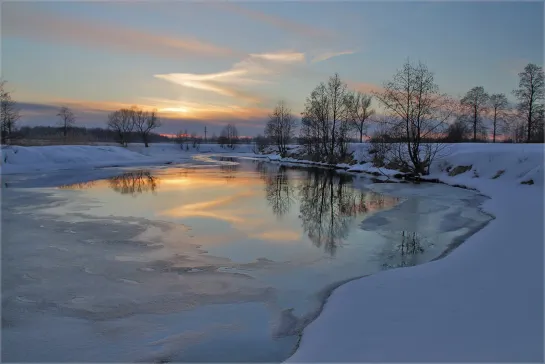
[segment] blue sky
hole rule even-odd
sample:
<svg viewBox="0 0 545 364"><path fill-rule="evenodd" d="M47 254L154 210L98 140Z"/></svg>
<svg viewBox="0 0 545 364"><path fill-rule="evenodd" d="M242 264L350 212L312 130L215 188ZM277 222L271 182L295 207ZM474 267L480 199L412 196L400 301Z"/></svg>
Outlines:
<svg viewBox="0 0 545 364"><path fill-rule="evenodd" d="M489 92L509 94L518 84L517 74L529 62L543 65L543 2L369 2L365 1L337 2L54 2L43 2L3 2L2 7L2 78L8 81L14 97L25 105L22 121L27 124L55 124L55 109L62 104L73 107L82 125L104 125L106 112L132 104L158 109L166 121L161 131L171 133L187 128L199 133L204 125L217 133L226 122L235 122L243 134L254 135L261 131L267 114L278 99L285 99L296 114L302 111L305 98L317 84L336 72L352 88L364 91L374 90L391 77L407 58L424 61L434 73L441 90L457 98L474 86L481 85ZM48 105L34 108L33 104Z"/></svg>

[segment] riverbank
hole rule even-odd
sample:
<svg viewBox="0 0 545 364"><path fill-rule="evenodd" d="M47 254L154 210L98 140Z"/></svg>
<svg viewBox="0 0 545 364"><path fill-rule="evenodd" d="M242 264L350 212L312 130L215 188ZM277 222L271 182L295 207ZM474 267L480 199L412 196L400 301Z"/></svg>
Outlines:
<svg viewBox="0 0 545 364"><path fill-rule="evenodd" d="M191 161L193 156L204 153L238 155L240 154L257 156L252 151L252 146L244 144L238 145L233 149L223 148L217 144L202 144L198 148L194 148L190 145L186 148L174 143L161 143L151 144L147 149L143 144L135 143L125 148L117 146L106 145L94 146L71 145L61 146L40 146L32 147L12 146L1 149L1 174L31 173L64 170L79 170L96 168L142 166L150 166L164 164L179 164Z"/></svg>
<svg viewBox="0 0 545 364"><path fill-rule="evenodd" d="M455 146L450 154L435 162L428 177L449 184L473 188L490 197L481 207L496 218L445 258L419 266L390 270L350 282L336 289L329 298L320 316L305 329L298 350L287 362L365 362L484 361L543 362L543 200L543 145L468 145L461 144ZM396 194L404 185L377 184L375 190ZM366 170L365 163L357 169Z"/></svg>

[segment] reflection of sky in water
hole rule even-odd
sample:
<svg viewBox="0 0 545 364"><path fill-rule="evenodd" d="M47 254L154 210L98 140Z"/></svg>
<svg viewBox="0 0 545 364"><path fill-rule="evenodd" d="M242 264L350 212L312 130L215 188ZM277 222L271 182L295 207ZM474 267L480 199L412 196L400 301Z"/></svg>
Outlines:
<svg viewBox="0 0 545 364"><path fill-rule="evenodd" d="M215 308L221 313L228 302L247 302L251 291L260 302L254 311L237 310L231 320L235 322L243 320L235 315L243 315L250 326L234 333L227 329L211 334L206 327L213 327L212 318L199 321L204 333L184 339L183 335L176 339L172 350L176 351L177 345L192 347L176 358L180 360L212 360L217 357L203 354L221 348L227 352L232 348L233 352L223 358L245 359L234 354L241 349L229 340L235 339L245 347L247 358L261 358L261 352L276 352L264 358L285 358L295 343L294 329L321 305L321 293L326 287L341 281L395 267L420 264L438 256L457 238L480 227L488 218L466 202L476 194L443 186L424 187L394 186L395 193L383 186L384 193L355 188L351 176L323 169L294 168L266 162L243 161L239 164L228 163L214 168L172 168L150 171L131 171L113 178L75 185L62 186L57 194L70 194L69 203L46 210L69 220L68 212L114 219L126 217L165 221L180 228L166 230L150 227L137 239L160 248L149 251L130 251L115 247L118 268L131 262L143 265L137 278L125 275L123 279L140 282L139 290L144 300L148 292L190 292L191 306L212 307L207 302L216 302ZM160 272L161 268L171 272L181 271L181 282ZM251 337L258 344L253 350L242 344ZM273 333L285 337L283 347L273 337ZM182 315L195 323L191 310ZM176 327L184 333L184 324L179 322ZM427 197L427 191L433 191L433 197ZM264 306L269 314L262 314Z"/></svg>
<svg viewBox="0 0 545 364"><path fill-rule="evenodd" d="M276 261L283 261L312 256L318 258L325 254L331 256L336 254L338 245L356 243L367 233L368 239L377 234L354 230L355 221L381 209L393 206L399 199L367 191L361 191L351 186L349 177L319 170L291 170L273 165L246 162L241 165L229 165L216 169L179 170L175 169L165 170L153 175L145 171L130 172L110 179L61 187L65 189L81 189L87 198L93 201L86 210L88 214L104 216L112 215L150 218L185 224L191 228L191 235L209 254L222 256L241 263L254 261L261 257Z"/></svg>

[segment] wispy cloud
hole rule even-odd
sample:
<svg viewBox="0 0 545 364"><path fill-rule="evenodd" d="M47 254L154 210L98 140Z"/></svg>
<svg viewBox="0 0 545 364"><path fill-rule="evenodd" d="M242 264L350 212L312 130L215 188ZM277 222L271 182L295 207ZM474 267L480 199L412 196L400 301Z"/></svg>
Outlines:
<svg viewBox="0 0 545 364"><path fill-rule="evenodd" d="M116 26L108 23L104 23L82 19L72 19L45 12L38 12L33 7L22 4L14 4L18 6L4 7L2 17L2 37L16 37L67 44L85 47L95 47L101 49L107 48L116 51L151 54L161 57L176 58L191 56L241 56L236 51L192 38L171 37L144 31Z"/></svg>
<svg viewBox="0 0 545 364"><path fill-rule="evenodd" d="M203 74L181 73L159 74L155 75L155 77L190 88L206 91L242 100L251 103L259 103L261 99L248 91L244 91L243 88L248 86L272 82L269 77L281 73L294 64L301 64L305 62L305 57L303 53L293 52L278 52L274 53L251 54L241 61L236 63L228 70L215 73Z"/></svg>
<svg viewBox="0 0 545 364"><path fill-rule="evenodd" d="M215 6L242 15L262 23L266 23L278 28L301 36L317 38L329 38L333 36L333 32L329 30L319 28L292 21L265 13L260 11L250 9L237 5L232 2L218 2L213 4Z"/></svg>
<svg viewBox="0 0 545 364"><path fill-rule="evenodd" d="M356 53L356 51L350 50L346 50L348 51L332 52L326 52L319 54L313 58L311 62L314 63L323 61L336 57L344 55L350 55Z"/></svg>

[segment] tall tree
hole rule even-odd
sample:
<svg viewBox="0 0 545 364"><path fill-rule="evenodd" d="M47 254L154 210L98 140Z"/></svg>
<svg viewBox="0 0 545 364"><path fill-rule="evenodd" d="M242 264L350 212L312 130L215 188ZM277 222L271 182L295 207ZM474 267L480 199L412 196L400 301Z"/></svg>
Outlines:
<svg viewBox="0 0 545 364"><path fill-rule="evenodd" d="M341 124L346 117L347 111L348 113L347 100L348 94L347 85L341 81L339 74L335 73L335 75L330 78L327 85L327 90L330 97L331 127L331 133L330 154L332 157L335 153L335 147L339 140L339 130L343 130Z"/></svg>
<svg viewBox="0 0 545 364"><path fill-rule="evenodd" d="M489 99L489 95L485 92L483 86L477 86L468 91L465 96L461 100L461 104L469 108L472 115L473 131L473 141L475 142L477 139L477 130L479 126L483 126L480 117L481 112L485 109Z"/></svg>
<svg viewBox="0 0 545 364"><path fill-rule="evenodd" d="M63 135L66 141L66 139L69 128L73 126L75 123L76 118L73 112L68 107L64 106L62 106L59 111L57 115L60 119L60 123L62 128L63 128Z"/></svg>
<svg viewBox="0 0 545 364"><path fill-rule="evenodd" d="M438 141L448 120L452 114L452 102L445 94L441 94L437 85L434 80L434 74L422 63L413 64L407 60L401 69L397 71L392 80L384 83L383 90L374 94L390 115L384 122L389 125L389 132L403 142L397 143L396 160L402 168L406 168L416 174L428 174L431 163L444 146Z"/></svg>
<svg viewBox="0 0 545 364"><path fill-rule="evenodd" d="M228 148L234 149L235 146L238 142L238 131L236 127L232 124L227 124L223 129L220 137L222 140L222 145L224 142Z"/></svg>
<svg viewBox="0 0 545 364"><path fill-rule="evenodd" d="M140 108L134 105L131 109L131 115L132 121L134 125L135 130L139 133L144 143L146 148L149 146L149 135L153 129L158 128L161 124L160 120L157 115L157 111L155 109L150 112L145 111Z"/></svg>
<svg viewBox="0 0 545 364"><path fill-rule="evenodd" d="M116 133L119 143L123 146L127 146L128 142L129 134L134 130L134 126L131 109L120 109L109 114L108 117L107 124L108 128Z"/></svg>
<svg viewBox="0 0 545 364"><path fill-rule="evenodd" d="M493 143L497 142L496 141L497 128L498 118L502 118L504 112L508 106L508 102L507 98L504 94L500 93L498 94L492 94L490 97L490 107L492 111L493 121Z"/></svg>
<svg viewBox="0 0 545 364"><path fill-rule="evenodd" d="M276 145L278 153L284 158L286 154L288 144L294 134L296 123L295 119L291 113L291 111L286 105L284 101L280 101L275 107L273 111L269 116L269 119L265 128L265 136L271 140L274 145Z"/></svg>
<svg viewBox="0 0 545 364"><path fill-rule="evenodd" d="M353 96L351 104L351 111L352 115L351 119L351 123L354 129L359 133L359 138L361 144L363 141L363 135L369 119L371 116L375 114L375 110L371 108L372 95L367 95L360 92L356 92Z"/></svg>
<svg viewBox="0 0 545 364"><path fill-rule="evenodd" d="M518 108L526 122L527 142L532 141L532 135L537 132L536 123L539 119L544 107L543 102L545 97L543 68L534 64L529 63L519 75L519 88L513 91L513 93L519 101Z"/></svg>
<svg viewBox="0 0 545 364"><path fill-rule="evenodd" d="M15 102L11 96L11 92L5 89L6 81L0 81L0 115L1 143L5 145L12 137L15 130L16 124L20 117L19 111Z"/></svg>
<svg viewBox="0 0 545 364"><path fill-rule="evenodd" d="M306 99L305 109L302 115L300 134L300 140L305 146L309 157L318 160L327 161L331 163L336 162L346 157L350 117L350 93L348 92L346 84L342 82L338 74L333 75L326 84L322 82L312 91L310 96Z"/></svg>

